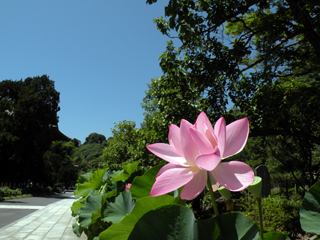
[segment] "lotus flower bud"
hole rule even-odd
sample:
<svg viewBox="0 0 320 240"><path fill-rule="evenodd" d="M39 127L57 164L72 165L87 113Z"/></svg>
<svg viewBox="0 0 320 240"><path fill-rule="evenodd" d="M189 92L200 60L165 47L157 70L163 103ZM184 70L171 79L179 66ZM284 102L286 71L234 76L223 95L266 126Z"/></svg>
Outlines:
<svg viewBox="0 0 320 240"><path fill-rule="evenodd" d="M129 191L131 186L131 184L129 182L125 187L125 191Z"/></svg>
<svg viewBox="0 0 320 240"><path fill-rule="evenodd" d="M227 189L225 187L221 186L221 188L220 186L218 190L219 192L225 199L230 200L231 198L231 192Z"/></svg>
<svg viewBox="0 0 320 240"><path fill-rule="evenodd" d="M255 196L253 197L259 198L261 194L262 188L262 178L258 176L255 176L254 178L254 182L250 185L248 186L248 190Z"/></svg>

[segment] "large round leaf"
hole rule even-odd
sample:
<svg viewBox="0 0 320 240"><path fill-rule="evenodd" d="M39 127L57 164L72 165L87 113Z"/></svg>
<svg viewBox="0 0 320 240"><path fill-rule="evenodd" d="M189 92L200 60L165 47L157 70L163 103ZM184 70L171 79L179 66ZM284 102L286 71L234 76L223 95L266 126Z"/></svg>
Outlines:
<svg viewBox="0 0 320 240"><path fill-rule="evenodd" d="M124 166L123 165L123 170L115 172L114 171L111 175L113 183L114 182L120 181L124 181L128 179L131 175L131 174L135 172L139 163L139 161L138 161L136 162L135 162L128 164Z"/></svg>
<svg viewBox="0 0 320 240"><path fill-rule="evenodd" d="M264 240L290 240L290 238L289 237L277 232L268 232L270 233L265 233L263 236Z"/></svg>
<svg viewBox="0 0 320 240"><path fill-rule="evenodd" d="M161 168L164 164L160 164L148 170L144 175L135 177L130 188L130 190L133 199L136 199L148 196L150 196L150 192L155 181L155 178L157 174Z"/></svg>
<svg viewBox="0 0 320 240"><path fill-rule="evenodd" d="M88 196L85 203L84 204L81 209L79 215L79 223L81 227L86 227L91 224L92 220L91 218L93 213L94 212L98 211L98 210L101 206L101 202L102 196L100 195L95 195L91 196Z"/></svg>
<svg viewBox="0 0 320 240"><path fill-rule="evenodd" d="M91 176L92 176L93 172L91 171L89 172L88 172L84 174L80 175L77 181L77 182L81 184L85 182L88 182L89 181Z"/></svg>
<svg viewBox="0 0 320 240"><path fill-rule="evenodd" d="M106 172L107 172L108 168L104 168L106 169L98 169L90 176L90 180L81 184L79 183L77 184L77 188L74 193L75 197L75 198L84 197L88 195L92 190L99 190L103 183L102 179Z"/></svg>
<svg viewBox="0 0 320 240"><path fill-rule="evenodd" d="M176 202L178 199L168 195L164 195L156 197L150 197L150 196L138 199L135 205L130 214L129 214L120 222L112 224L111 226L99 235L101 240L127 240L132 230L137 222L144 214L153 209L157 207L162 205Z"/></svg>
<svg viewBox="0 0 320 240"><path fill-rule="evenodd" d="M198 233L199 239L221 240L228 239L232 240L233 239L238 240L236 239L247 240L260 240L259 233L259 229L257 225L252 221L244 215L240 213L226 213L221 215L220 215L211 219L203 220L198 221L198 228L199 232ZM216 226L213 229L212 225ZM217 233L218 232L221 234L217 235Z"/></svg>
<svg viewBox="0 0 320 240"><path fill-rule="evenodd" d="M247 240L259 239L259 228L250 220L245 215L238 213L227 213L214 218L204 220L196 221L194 214L190 209L180 205L171 204L162 206L148 212L139 219L131 233L128 239L131 240L141 239L148 240L164 240L162 239L178 240L182 239L187 240L223 240L227 239L234 240L240 239Z"/></svg>
<svg viewBox="0 0 320 240"><path fill-rule="evenodd" d="M319 181L313 185L305 195L300 212L300 221L302 229L307 232L311 232L319 235L320 233L320 181Z"/></svg>
<svg viewBox="0 0 320 240"><path fill-rule="evenodd" d="M116 197L115 202L108 203L106 209L103 210L103 220L110 222L108 221L110 221L114 223L120 222L125 216L131 212L135 204L135 200L132 199L130 192L126 191L123 192L123 193Z"/></svg>
<svg viewBox="0 0 320 240"><path fill-rule="evenodd" d="M189 209L185 207L178 205L165 205L167 206L160 207L155 210L148 211L142 218L140 218L129 237L128 240L147 239L154 240L158 239L160 240L167 239L178 240L182 239L186 240L190 239L194 239L194 230L195 220L193 212Z"/></svg>
<svg viewBox="0 0 320 240"><path fill-rule="evenodd" d="M85 201L82 199L75 201L71 207L72 215L74 218L78 213L79 215L80 210L83 205Z"/></svg>

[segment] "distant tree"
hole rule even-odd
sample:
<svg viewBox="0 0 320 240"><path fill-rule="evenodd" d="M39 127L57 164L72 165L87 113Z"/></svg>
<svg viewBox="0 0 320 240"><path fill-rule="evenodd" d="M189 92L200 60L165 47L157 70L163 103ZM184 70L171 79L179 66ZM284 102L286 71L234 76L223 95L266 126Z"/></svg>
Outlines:
<svg viewBox="0 0 320 240"><path fill-rule="evenodd" d="M0 82L0 176L1 181L21 182L29 180L36 182L41 182L45 181L46 175L42 158L44 153L49 149L52 141L51 130L51 126L57 125L58 121L57 113L60 109L58 105L59 103L59 94L54 87L54 82L50 80L48 76L45 75L18 81L6 80Z"/></svg>
<svg viewBox="0 0 320 240"><path fill-rule="evenodd" d="M152 142L167 142L168 138L168 132L170 124L180 125L181 119L185 119L191 122L194 122L201 111L205 110L209 116L212 111L209 101L204 97L202 92L198 92L196 87L189 84L188 76L178 69L175 73L174 82L172 78L164 75L160 78L151 79L151 84L148 84L149 89L146 91L146 95L143 100L142 106L145 110L144 115L144 120L142 124L142 128L145 129L148 134L148 139ZM171 45L167 48L171 48Z"/></svg>
<svg viewBox="0 0 320 240"><path fill-rule="evenodd" d="M141 165L148 166L152 166L157 164L162 161L149 152L146 147L148 144L155 143L150 141L151 136L153 133L145 131L143 128L136 128L136 123L132 121L125 121L120 122L113 127L112 132L112 137L108 139L107 145L104 149L103 157L104 157L106 166L115 169L121 168L124 165L130 163L134 161L140 161Z"/></svg>
<svg viewBox="0 0 320 240"><path fill-rule="evenodd" d="M77 148L81 146L81 141L75 138L73 138L72 141L73 142L75 147L77 147Z"/></svg>
<svg viewBox="0 0 320 240"><path fill-rule="evenodd" d="M93 143L87 143L82 145L73 152L72 157L75 161L75 164L80 166L80 170L84 172L86 172L92 169L93 168L97 168L99 167L101 162L105 162L102 156L103 152L104 144L100 144L100 143L95 142Z"/></svg>
<svg viewBox="0 0 320 240"><path fill-rule="evenodd" d="M45 153L43 157L45 168L46 176L45 180L47 184L52 184L60 182L69 185L77 180L79 171L78 168L74 168L74 161L71 156L76 149L73 142L68 142L64 143L60 141L54 141L51 145L49 150Z"/></svg>
<svg viewBox="0 0 320 240"><path fill-rule="evenodd" d="M87 137L86 138L84 144L98 143L102 144L105 140L106 142L106 137L104 135L96 133L92 133Z"/></svg>

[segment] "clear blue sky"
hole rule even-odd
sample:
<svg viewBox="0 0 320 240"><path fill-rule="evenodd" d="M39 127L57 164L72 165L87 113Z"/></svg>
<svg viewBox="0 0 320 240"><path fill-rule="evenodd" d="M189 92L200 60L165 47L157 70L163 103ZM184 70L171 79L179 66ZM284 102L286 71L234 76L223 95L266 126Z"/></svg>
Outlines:
<svg viewBox="0 0 320 240"><path fill-rule="evenodd" d="M147 5L144 0L123 0L119 1L103 0L54 0L0 0L0 80L10 79L18 80L45 74L55 81L55 88L60 93L59 130L71 138L77 138L83 143L86 137L91 133L96 132L107 137L111 136L111 128L120 121L127 120L135 121L138 127L143 120L143 110L140 106L151 79L162 75L158 58L165 49L166 43L169 39L160 33L153 22L154 18L164 16L164 7L168 0L159 0L157 4Z"/></svg>

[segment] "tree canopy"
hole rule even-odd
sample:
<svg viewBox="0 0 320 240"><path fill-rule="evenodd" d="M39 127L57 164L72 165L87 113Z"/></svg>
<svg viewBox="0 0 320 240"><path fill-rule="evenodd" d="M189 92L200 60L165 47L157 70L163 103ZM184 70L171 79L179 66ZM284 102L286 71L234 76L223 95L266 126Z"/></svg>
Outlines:
<svg viewBox="0 0 320 240"><path fill-rule="evenodd" d="M102 144L105 140L106 142L106 137L104 135L96 133L92 133L87 137L86 138L84 144L98 143Z"/></svg>
<svg viewBox="0 0 320 240"><path fill-rule="evenodd" d="M65 185L70 186L75 183L78 177L79 171L74 165L74 159L71 157L76 149L72 141L69 142L53 141L51 145L49 150L47 150L43 156L43 158L46 175L45 183L49 184L62 183L67 184Z"/></svg>
<svg viewBox="0 0 320 240"><path fill-rule="evenodd" d="M51 129L53 125L57 125L58 121L57 113L60 109L58 105L59 103L59 93L55 90L53 82L48 76L45 75L18 81L6 80L0 82L0 162L1 166L0 171L0 179L3 181L9 181L16 182L29 180L43 182L45 179L44 164L42 158L43 154L48 150L52 142Z"/></svg>
<svg viewBox="0 0 320 240"><path fill-rule="evenodd" d="M113 136L107 139L107 145L104 150L104 154L103 155L107 166L113 169L119 169L125 165L134 161L140 161L142 166L153 166L159 163L159 159L157 158L146 149L146 145L151 144L150 139L153 139L152 136L155 132L148 129L140 128L136 128L136 123L132 121L122 121L115 125L112 131Z"/></svg>
<svg viewBox="0 0 320 240"><path fill-rule="evenodd" d="M225 1L211 0L170 0L165 8L165 17L155 19L158 29L169 37L180 39L181 46L175 47L171 41L168 42L167 50L160 56L160 65L164 73L158 81L164 86L171 91L171 96L160 88L158 96L167 104L174 102L180 98L173 96L175 89L183 91L178 94L186 95L184 88L193 96L183 96L184 101L193 101L195 105L200 102L205 103L200 107L210 114L226 114L227 106L232 102L244 112L252 105L251 97L264 86L270 86L279 82L290 81L290 77L308 76L315 79L320 69L318 44L320 40L319 30L320 10L320 4L316 1L311 1L243 0ZM148 0L147 3L152 4L157 0ZM173 111L180 107L179 101Z"/></svg>
<svg viewBox="0 0 320 240"><path fill-rule="evenodd" d="M164 74L151 82L142 106L146 109L144 126L150 129L166 129L170 123L179 124L179 119L184 118L193 123L200 111L205 111L213 122L223 115L228 122L244 116L249 118L251 128L250 136L263 136L274 156L282 165L283 169L293 172L292 167L304 173L304 183L312 184L319 173L319 164L314 159L313 151L320 142L319 107L320 85L319 77L320 61L318 44L320 43L319 23L320 17L320 2L311 0L262 0L235 0L231 1L221 0L169 0L165 10L165 16L154 20L160 32L178 41L169 41L166 50L160 57L160 65ZM150 5L158 0L146 0ZM228 106L233 105L237 108L228 110ZM161 133L162 142L166 136ZM286 161L282 161L283 155L286 155Z"/></svg>

